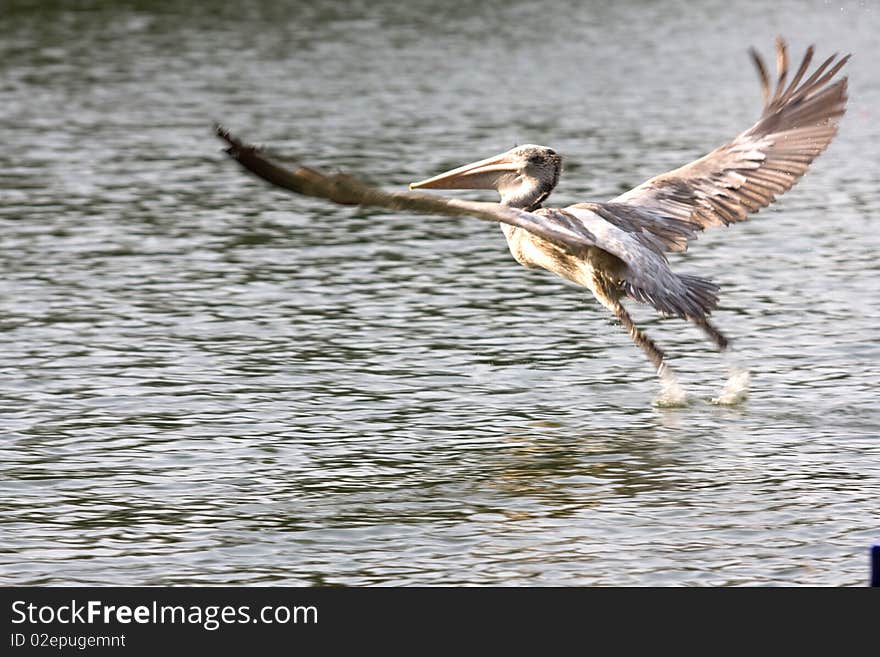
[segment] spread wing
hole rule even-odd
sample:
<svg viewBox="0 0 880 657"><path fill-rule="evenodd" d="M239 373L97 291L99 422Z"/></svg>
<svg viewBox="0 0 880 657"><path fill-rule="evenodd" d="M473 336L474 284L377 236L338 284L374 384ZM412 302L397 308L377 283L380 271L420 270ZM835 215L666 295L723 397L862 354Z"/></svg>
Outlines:
<svg viewBox="0 0 880 657"><path fill-rule="evenodd" d="M685 250L688 242L706 227L736 223L773 202L777 196L790 189L807 170L812 161L826 149L835 135L847 101L847 78L833 79L850 57L831 55L806 78L813 56L813 46L808 48L800 65L788 85L788 57L786 43L779 37L776 42L777 80L773 89L764 61L753 48L751 54L762 82L764 102L762 115L752 127L710 153L680 168L657 176L606 203L580 204L627 231L639 234L646 243L659 252Z"/></svg>
<svg viewBox="0 0 880 657"><path fill-rule="evenodd" d="M328 174L306 167L287 168L272 161L259 148L242 143L218 124L215 134L228 144L227 154L248 171L275 186L307 196L321 198L345 205L371 206L429 214L453 216L471 216L488 222L503 223L519 227L574 255L582 256L587 249L595 245L595 238L587 228L564 213L538 214L502 205L498 203L479 202L448 198L416 192L386 192L366 184L346 174Z"/></svg>

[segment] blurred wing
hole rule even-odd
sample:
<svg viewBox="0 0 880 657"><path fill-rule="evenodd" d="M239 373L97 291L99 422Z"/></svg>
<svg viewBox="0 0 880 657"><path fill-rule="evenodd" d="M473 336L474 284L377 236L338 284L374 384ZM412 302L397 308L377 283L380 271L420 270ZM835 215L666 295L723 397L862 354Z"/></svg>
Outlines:
<svg viewBox="0 0 880 657"><path fill-rule="evenodd" d="M641 233L644 240L657 250L680 251L705 227L738 222L774 201L776 197L791 188L806 171L811 162L825 150L837 132L839 119L844 114L847 97L847 77L831 82L850 57L831 55L804 81L813 56L813 46L809 47L791 82L787 86L788 60L786 43L779 37L776 42L778 75L775 89L771 91L770 79L761 56L752 48L751 53L762 82L764 105L760 119L749 129L707 155L680 168L655 177L607 203L582 204L625 230Z"/></svg>
<svg viewBox="0 0 880 657"><path fill-rule="evenodd" d="M307 196L326 199L344 205L371 206L429 214L439 214L449 216L470 216L486 221L517 226L575 255L580 255L596 244L593 235L580 223L563 214L545 215L528 212L496 203L479 202L448 198L416 192L386 192L366 184L346 174L325 174L313 169L302 167L288 169L273 162L256 147L242 143L221 126L216 126L216 134L229 144L226 153L254 175L276 186Z"/></svg>

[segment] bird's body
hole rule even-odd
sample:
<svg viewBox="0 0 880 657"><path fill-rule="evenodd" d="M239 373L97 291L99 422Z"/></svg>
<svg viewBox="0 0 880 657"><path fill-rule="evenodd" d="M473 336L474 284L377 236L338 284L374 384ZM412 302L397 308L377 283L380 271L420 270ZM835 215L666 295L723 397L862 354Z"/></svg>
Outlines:
<svg viewBox="0 0 880 657"><path fill-rule="evenodd" d="M573 255L523 229L506 225L502 227L511 253L520 264L528 268L542 268L572 282L591 290L596 298L607 307L618 299L611 291L626 275L627 265L614 253L628 253L631 259L639 261L642 270L651 270L655 279L668 278L667 286L675 282L673 273L664 258L643 245L637 240L588 209L569 207L564 209L539 210L540 214L547 216L563 212L568 219L576 221L603 243L605 248L594 247L586 248L582 254Z"/></svg>
<svg viewBox="0 0 880 657"><path fill-rule="evenodd" d="M543 268L590 290L599 302L614 314L661 374L668 370L661 350L635 325L621 302L625 298L651 305L661 313L686 319L702 329L721 351L729 342L707 319L718 302L718 286L704 278L673 272L665 254L682 251L705 227L735 223L768 204L793 185L836 134L838 120L845 113L847 79L833 80L848 58L829 57L804 81L814 51L810 46L792 81L787 84L788 60L785 42L777 40L778 79L774 90L760 56L751 51L763 83L765 109L756 124L726 144L687 165L651 179L628 192L606 202L580 203L563 208L542 207L559 180L562 158L545 146L525 145L410 185L410 189L496 189L502 198L499 203L476 202L413 192L384 192L343 174L328 175L302 167L292 171L274 164L253 147L244 145L218 126L218 135L230 144L227 152L249 171L277 186L340 203L477 218L500 223L513 257L523 266Z"/></svg>
<svg viewBox="0 0 880 657"><path fill-rule="evenodd" d="M544 269L581 286L589 288L593 286L593 272L612 269L617 262L604 250L593 247L588 249L580 256L573 256L552 244L534 236L524 229L502 224L502 231L505 236L511 254L518 263L527 268L539 268Z"/></svg>

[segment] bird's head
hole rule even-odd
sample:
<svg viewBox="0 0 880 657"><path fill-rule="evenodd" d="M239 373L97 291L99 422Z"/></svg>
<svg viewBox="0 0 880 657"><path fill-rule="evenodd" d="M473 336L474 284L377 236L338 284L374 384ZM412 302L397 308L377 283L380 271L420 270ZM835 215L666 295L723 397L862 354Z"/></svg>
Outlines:
<svg viewBox="0 0 880 657"><path fill-rule="evenodd" d="M520 146L495 156L459 167L422 181L409 184L410 189L496 189L501 196L501 202L510 206L530 210L539 207L557 185L563 160L555 151L547 147L529 144Z"/></svg>

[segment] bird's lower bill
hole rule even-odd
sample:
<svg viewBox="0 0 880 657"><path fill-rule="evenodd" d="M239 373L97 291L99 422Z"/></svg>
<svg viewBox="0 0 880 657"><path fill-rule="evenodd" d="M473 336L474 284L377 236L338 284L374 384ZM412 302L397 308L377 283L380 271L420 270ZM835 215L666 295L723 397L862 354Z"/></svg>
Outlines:
<svg viewBox="0 0 880 657"><path fill-rule="evenodd" d="M410 189L426 188L431 189L491 189L496 188L501 177L517 170L519 166L505 153L458 167L438 175L409 185Z"/></svg>

